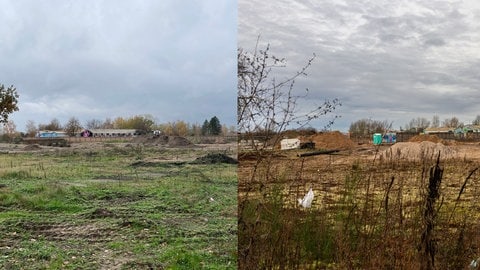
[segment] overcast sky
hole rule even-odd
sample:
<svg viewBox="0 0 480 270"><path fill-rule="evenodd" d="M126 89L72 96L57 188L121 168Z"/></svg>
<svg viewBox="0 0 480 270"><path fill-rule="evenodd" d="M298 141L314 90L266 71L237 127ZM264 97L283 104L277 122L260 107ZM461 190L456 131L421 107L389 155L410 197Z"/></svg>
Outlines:
<svg viewBox="0 0 480 270"><path fill-rule="evenodd" d="M182 120L192 123L200 123L216 115L222 124L236 125L236 58L237 36L237 0L195 0L180 1L174 0L149 0L127 1L105 0L88 1L58 0L41 1L31 0L0 0L0 83L6 86L14 85L20 95L19 110L10 116L21 132L28 120L46 124L56 117L63 125L71 117L77 117L82 124L91 119L103 120L110 118L150 114L160 123Z"/></svg>
<svg viewBox="0 0 480 270"><path fill-rule="evenodd" d="M406 0L390 1L264 0L239 0L239 17L238 40L239 46L247 50L253 50L258 36L262 47L269 43L273 54L287 59L287 70L293 75L315 52L316 58L308 73L308 77L297 81L296 89L310 88L310 101L317 100L319 104L326 98L339 98L344 105L336 112L342 116L332 128L346 131L351 123L363 118L392 121L394 129L406 125L412 118L423 117L431 121L434 115L438 115L441 121L454 116L467 123L473 121L480 112L480 1L424 1ZM323 128L322 123L316 123L316 128Z"/></svg>

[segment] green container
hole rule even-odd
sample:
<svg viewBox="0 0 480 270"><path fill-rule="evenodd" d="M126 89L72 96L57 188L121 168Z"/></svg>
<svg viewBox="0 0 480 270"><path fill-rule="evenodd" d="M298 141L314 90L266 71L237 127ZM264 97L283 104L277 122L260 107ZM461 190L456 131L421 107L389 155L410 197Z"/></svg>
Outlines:
<svg viewBox="0 0 480 270"><path fill-rule="evenodd" d="M376 145L380 145L382 142L382 134L378 133L374 133L376 134L373 134L373 144Z"/></svg>

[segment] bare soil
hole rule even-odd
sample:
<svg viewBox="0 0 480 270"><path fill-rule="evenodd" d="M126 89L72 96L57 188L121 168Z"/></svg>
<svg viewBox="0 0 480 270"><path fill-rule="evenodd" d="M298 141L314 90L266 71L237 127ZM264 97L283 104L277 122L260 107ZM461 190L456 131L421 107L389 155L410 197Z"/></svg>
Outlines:
<svg viewBox="0 0 480 270"><path fill-rule="evenodd" d="M306 142L315 142L315 149L334 149L349 150L354 149L355 143L346 136L338 131L331 132L325 132L314 134L315 135L303 136L301 137L301 141Z"/></svg>
<svg viewBox="0 0 480 270"><path fill-rule="evenodd" d="M195 145L187 139L183 137L179 136L172 136L162 135L160 136L139 136L133 139L132 138L132 143L137 143L159 145L165 145L171 147L190 147Z"/></svg>

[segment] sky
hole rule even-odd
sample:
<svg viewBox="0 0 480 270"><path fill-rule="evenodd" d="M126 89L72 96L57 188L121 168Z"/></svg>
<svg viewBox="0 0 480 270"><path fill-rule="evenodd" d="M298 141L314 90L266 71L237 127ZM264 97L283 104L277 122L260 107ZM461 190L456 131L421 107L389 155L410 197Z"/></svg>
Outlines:
<svg viewBox="0 0 480 270"><path fill-rule="evenodd" d="M296 92L309 88L308 101L299 101L304 108L322 103L326 99L338 98L343 105L334 112L341 117L331 128L347 132L350 124L361 119L387 120L395 130L405 126L414 118L421 117L431 121L434 115L438 115L441 121L456 116L461 122L470 123L480 114L480 36L480 2L472 0L464 1L434 1L418 0L378 1L276 0L238 0L238 47L253 52L258 38L260 49L270 44L270 52L277 57L286 59L286 66L276 76L278 80L295 73L315 54L315 58L305 77L298 79L295 85ZM325 122L312 122L312 127L322 129Z"/></svg>
<svg viewBox="0 0 480 270"><path fill-rule="evenodd" d="M36 124L47 124L56 117L63 125L72 117L76 117L83 124L92 119L102 120L139 115L151 115L159 123L179 121L202 124L204 120L217 116L222 124L229 126L236 125L236 80L237 18L237 0L195 0L149 0L127 1L105 0L88 1L58 0L41 1L31 0L0 0L0 84L16 87L19 96L19 110L10 116L19 131L24 131L27 122L32 121Z"/></svg>

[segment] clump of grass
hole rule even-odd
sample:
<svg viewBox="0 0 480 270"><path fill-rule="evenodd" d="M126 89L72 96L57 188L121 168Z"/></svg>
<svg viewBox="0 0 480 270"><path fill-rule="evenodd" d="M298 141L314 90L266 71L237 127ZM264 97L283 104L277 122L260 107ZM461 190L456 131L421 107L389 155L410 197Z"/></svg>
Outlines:
<svg viewBox="0 0 480 270"><path fill-rule="evenodd" d="M30 179L32 176L30 172L28 171L23 170L19 170L17 171L13 171L4 173L2 176L3 179L14 179L18 180L25 179Z"/></svg>
<svg viewBox="0 0 480 270"><path fill-rule="evenodd" d="M27 210L32 210L39 211L37 210L53 211L76 212L81 211L83 208L78 202L72 199L74 195L69 192L71 191L57 185L49 185L41 184L28 187L20 190L14 191L9 190L0 194L0 206L9 207L13 206Z"/></svg>

